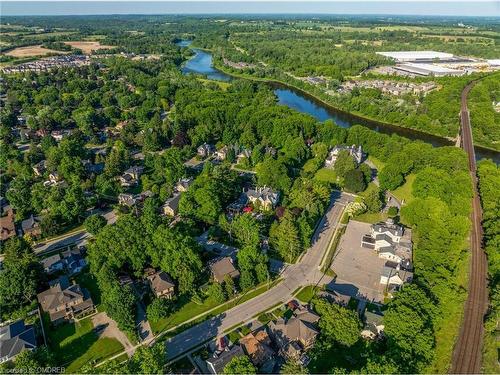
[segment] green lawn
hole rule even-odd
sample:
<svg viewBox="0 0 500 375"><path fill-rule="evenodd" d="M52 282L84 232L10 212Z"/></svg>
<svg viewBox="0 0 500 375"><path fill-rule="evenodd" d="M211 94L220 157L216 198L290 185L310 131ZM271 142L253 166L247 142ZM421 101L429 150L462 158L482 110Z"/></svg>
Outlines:
<svg viewBox="0 0 500 375"><path fill-rule="evenodd" d="M178 305L181 306L175 313L158 321L150 321L151 329L155 334L169 329L175 326L179 325L196 316L204 313L214 308L214 310L204 315L189 324L195 324L202 321L219 314L235 306L253 298L263 293L268 290L268 284L266 283L252 290L229 302L219 305L211 299L206 299L202 304L198 304L192 301L187 301L186 299L178 301ZM269 288L271 288L282 280L278 279L269 284Z"/></svg>
<svg viewBox="0 0 500 375"><path fill-rule="evenodd" d="M359 215L354 218L354 220L369 223L371 224L386 220L388 216L387 213L377 212L379 213L366 213Z"/></svg>
<svg viewBox="0 0 500 375"><path fill-rule="evenodd" d="M92 361L100 361L123 350L123 346L115 339L109 338L99 338L93 330L93 325L90 317L84 319L73 324L66 323L55 327L50 326L48 315L44 314L43 319L49 347L54 355L56 363L67 367L67 372L75 372L81 368L85 363Z"/></svg>
<svg viewBox="0 0 500 375"><path fill-rule="evenodd" d="M374 164L377 170L380 171L385 165L385 163L376 158L372 156L369 156L368 159L370 161Z"/></svg>
<svg viewBox="0 0 500 375"><path fill-rule="evenodd" d="M318 288L310 285L303 288L296 296L296 298L300 301L304 303L308 303L316 294L318 290Z"/></svg>
<svg viewBox="0 0 500 375"><path fill-rule="evenodd" d="M413 174L413 173L406 176L406 181L403 185L392 191L392 194L401 201L403 201L407 203L414 199L413 195L412 194L412 187L414 180L415 182L416 174Z"/></svg>
<svg viewBox="0 0 500 375"><path fill-rule="evenodd" d="M336 183L337 179L337 178L336 174L334 170L329 168L320 168L316 173L314 177L316 180L324 182L332 183L332 184Z"/></svg>
<svg viewBox="0 0 500 375"><path fill-rule="evenodd" d="M71 373L76 373L81 367L87 363L96 363L100 362L105 359L124 350L123 346L118 340L113 338L104 337L99 339L81 356L74 361L66 368L66 372Z"/></svg>

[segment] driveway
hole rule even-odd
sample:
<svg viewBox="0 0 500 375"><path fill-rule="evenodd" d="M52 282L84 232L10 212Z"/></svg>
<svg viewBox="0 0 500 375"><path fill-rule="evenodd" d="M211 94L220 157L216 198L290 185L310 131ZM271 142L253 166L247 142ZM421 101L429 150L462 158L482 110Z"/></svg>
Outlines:
<svg viewBox="0 0 500 375"><path fill-rule="evenodd" d="M328 285L328 288L353 297L378 302L383 301L383 285L380 284L380 278L382 269L386 261L378 257L374 250L361 247L361 240L363 235L370 232L370 224L351 220L347 226L346 230L340 242L331 267L337 276L335 283Z"/></svg>
<svg viewBox="0 0 500 375"><path fill-rule="evenodd" d="M125 334L121 331L119 329L115 321L108 317L105 312L100 312L92 317L92 321L94 328L98 328L97 334L101 337L107 337L117 339L124 347L129 357L134 353L134 347Z"/></svg>

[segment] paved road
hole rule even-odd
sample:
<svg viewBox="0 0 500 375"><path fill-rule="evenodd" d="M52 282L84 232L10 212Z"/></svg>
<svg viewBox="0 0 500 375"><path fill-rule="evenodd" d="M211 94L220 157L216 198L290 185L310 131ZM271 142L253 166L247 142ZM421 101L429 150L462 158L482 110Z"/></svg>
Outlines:
<svg viewBox="0 0 500 375"><path fill-rule="evenodd" d="M344 205L353 199L351 196L336 192L332 198L332 202L317 228L313 238L313 244L297 264L289 265L282 273L283 281L268 291L211 319L205 321L188 329L168 340L166 344L168 358L172 359L222 333L229 328L248 321L261 312L271 308L280 302L285 302L291 299L295 291L300 287L319 283L323 284L331 282L331 278L326 276L318 269L324 253L327 249L330 240L340 220Z"/></svg>
<svg viewBox="0 0 500 375"><path fill-rule="evenodd" d="M477 188L476 163L469 113L467 105L467 95L476 82L474 81L467 85L463 91L461 98L461 125L462 147L468 154L469 170L473 183L473 195L471 220L472 228L470 237L471 255L468 292L468 296L465 306L462 324L458 339L455 345L452 362L451 373L480 373L483 335L483 321L486 311L488 302L487 287L487 263L486 256L482 248L482 229L481 225L482 215L481 205Z"/></svg>
<svg viewBox="0 0 500 375"><path fill-rule="evenodd" d="M75 232L60 236L55 239L40 243L34 246L33 251L38 255L42 255L49 252L71 245L76 244L80 244L84 245L86 243L86 239L91 235L82 228L80 231ZM116 220L116 216L115 212L111 210L105 211L100 211L96 210L93 214L99 214L103 215L106 219L108 224L113 224Z"/></svg>

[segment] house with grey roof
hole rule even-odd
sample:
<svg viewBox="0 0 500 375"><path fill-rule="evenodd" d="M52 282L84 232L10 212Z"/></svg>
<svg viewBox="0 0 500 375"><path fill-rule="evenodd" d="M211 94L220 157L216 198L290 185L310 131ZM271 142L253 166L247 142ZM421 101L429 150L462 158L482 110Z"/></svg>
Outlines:
<svg viewBox="0 0 500 375"><path fill-rule="evenodd" d="M320 317L306 307L301 307L295 310L293 316L287 320L283 318L270 322L269 327L272 337L276 344L280 349L280 353L286 357L291 358L299 359L304 351L312 347L319 333L316 324Z"/></svg>
<svg viewBox="0 0 500 375"><path fill-rule="evenodd" d="M26 219L21 222L21 228L24 235L30 235L34 237L40 236L41 234L41 229L40 224L42 219L41 216L34 216L32 213L29 218Z"/></svg>
<svg viewBox="0 0 500 375"><path fill-rule="evenodd" d="M211 374L221 374L226 366L232 359L236 357L245 356L242 347L239 345L234 345L231 349L227 348L219 354L214 353L212 357L206 360L207 366Z"/></svg>
<svg viewBox="0 0 500 375"><path fill-rule="evenodd" d="M413 278L413 273L401 268L399 264L390 262L386 262L382 268L380 280L380 284L384 285L388 293L398 290L404 283L408 283L412 282Z"/></svg>
<svg viewBox="0 0 500 375"><path fill-rule="evenodd" d="M370 311L366 309L363 315L363 321L364 325L360 335L364 338L373 339L379 338L382 336L384 328L383 319L383 312L379 311Z"/></svg>
<svg viewBox="0 0 500 375"><path fill-rule="evenodd" d="M119 175L119 180L122 187L133 187L138 185L140 177L144 171L144 167L140 166L133 166L124 171L124 172L120 177Z"/></svg>
<svg viewBox="0 0 500 375"><path fill-rule="evenodd" d="M37 297L43 311L49 313L50 321L54 324L59 324L66 321L71 322L95 311L95 307L88 291L77 284L71 284L67 276L63 276L58 279L50 283L50 288L38 294Z"/></svg>
<svg viewBox="0 0 500 375"><path fill-rule="evenodd" d="M37 346L35 331L33 326L25 324L24 320L19 320L1 327L0 328L0 363L6 362L14 359L19 354L25 350L34 350Z"/></svg>
<svg viewBox="0 0 500 375"><path fill-rule="evenodd" d="M64 263L61 257L58 253L51 256L45 258L40 261L46 273L49 274L59 271L62 271L64 268Z"/></svg>
<svg viewBox="0 0 500 375"><path fill-rule="evenodd" d="M179 207L181 195L180 193L175 193L173 196L167 199L160 209L163 216L172 216L170 217L176 216L179 210Z"/></svg>
<svg viewBox="0 0 500 375"><path fill-rule="evenodd" d="M355 161L359 165L363 160L364 154L361 146L351 145L353 146L336 145L330 150L328 155L325 161L325 168L333 168L335 164L338 157L342 151L346 151Z"/></svg>
<svg viewBox="0 0 500 375"><path fill-rule="evenodd" d="M240 275L239 271L234 267L233 260L229 257L224 257L214 260L209 266L213 277L216 282L221 283L223 282L225 277L228 276L234 279L239 277Z"/></svg>
<svg viewBox="0 0 500 375"><path fill-rule="evenodd" d="M210 156L214 154L215 150L215 149L214 145L210 144L209 144L205 142L197 148L197 153L200 157L205 158Z"/></svg>
<svg viewBox="0 0 500 375"><path fill-rule="evenodd" d="M255 189L250 189L244 192L247 197L248 201L252 203L253 205L258 207L264 210L268 210L272 209L277 205L280 195L280 193L270 188L270 187L265 186L263 187L259 187Z"/></svg>
<svg viewBox="0 0 500 375"><path fill-rule="evenodd" d="M175 285L170 275L163 271L155 271L154 269L150 269L146 271L146 277L148 281L150 287L156 298L164 298L171 299L174 295L174 291Z"/></svg>

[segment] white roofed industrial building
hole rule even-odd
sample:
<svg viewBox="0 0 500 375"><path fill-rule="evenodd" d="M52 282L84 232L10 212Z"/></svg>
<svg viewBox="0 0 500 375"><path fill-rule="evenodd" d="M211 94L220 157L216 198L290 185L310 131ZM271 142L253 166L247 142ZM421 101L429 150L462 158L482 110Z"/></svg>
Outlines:
<svg viewBox="0 0 500 375"><path fill-rule="evenodd" d="M435 59L444 60L449 59L454 57L454 55L449 53L440 52L432 51L391 51L387 52L377 52L377 54L385 56L393 59L399 62L407 62L430 61Z"/></svg>
<svg viewBox="0 0 500 375"><path fill-rule="evenodd" d="M435 77L444 76L459 76L465 74L465 71L461 70L447 68L443 66L430 64L418 63L408 63L395 66L395 69L414 74L418 75L427 76L437 76Z"/></svg>

